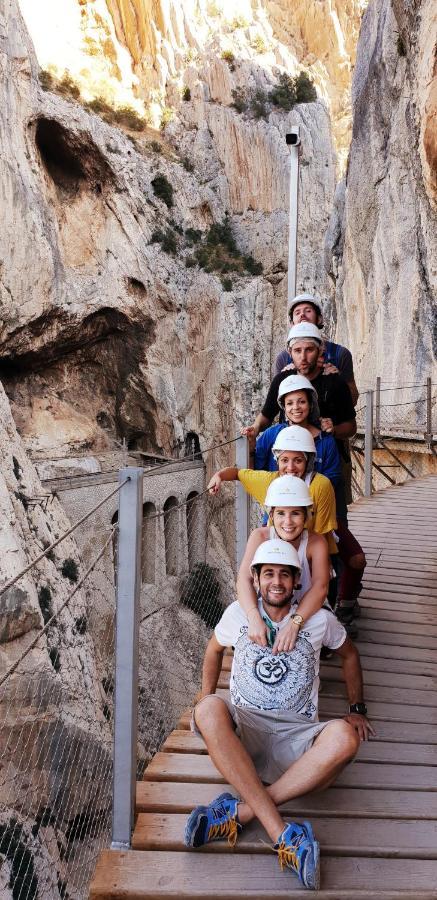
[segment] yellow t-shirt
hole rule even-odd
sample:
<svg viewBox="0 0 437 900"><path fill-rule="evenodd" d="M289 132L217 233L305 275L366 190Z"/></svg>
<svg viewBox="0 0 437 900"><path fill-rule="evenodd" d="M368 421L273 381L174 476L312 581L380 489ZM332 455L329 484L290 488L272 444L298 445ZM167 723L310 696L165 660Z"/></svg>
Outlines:
<svg viewBox="0 0 437 900"><path fill-rule="evenodd" d="M308 522L308 529L322 535L326 535L330 554L338 553L336 543L331 532L337 528L335 496L331 481L323 475L316 473L309 486L309 490L313 501L313 515ZM279 472L248 469L239 469L238 478L245 489L257 502L263 505L268 487L279 476Z"/></svg>

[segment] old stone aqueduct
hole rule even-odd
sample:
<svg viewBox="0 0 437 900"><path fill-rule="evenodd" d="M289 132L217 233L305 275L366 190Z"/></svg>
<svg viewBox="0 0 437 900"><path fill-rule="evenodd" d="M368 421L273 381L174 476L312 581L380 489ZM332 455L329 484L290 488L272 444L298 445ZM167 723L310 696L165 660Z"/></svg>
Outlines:
<svg viewBox="0 0 437 900"><path fill-rule="evenodd" d="M435 0L331 0L256 0L170 0L151 4L141 0L0 0L0 513L1 585L13 584L0 598L0 679L30 650L0 689L0 896L6 900L82 900L87 894L95 861L110 832L114 675L114 646L119 470L127 465L143 468L138 759L139 774L161 746L197 689L203 651L210 632L207 617L180 601L188 579L190 591L207 583L223 605L235 596L235 487L228 485L219 498L206 497L205 487L213 470L235 463L235 439L261 408L286 331L290 158L285 136L296 125L301 129L297 287L324 298L326 327L331 337L351 349L361 396L358 406L359 437L364 431L364 394L381 382L379 431L387 445L376 450L375 488L393 481L436 473L435 445L437 196L437 86L434 49L437 28ZM316 91L311 102L280 100L304 71ZM15 582L17 575L40 554L40 563ZM71 535L71 525L91 513ZM363 484L357 454L356 480Z"/></svg>

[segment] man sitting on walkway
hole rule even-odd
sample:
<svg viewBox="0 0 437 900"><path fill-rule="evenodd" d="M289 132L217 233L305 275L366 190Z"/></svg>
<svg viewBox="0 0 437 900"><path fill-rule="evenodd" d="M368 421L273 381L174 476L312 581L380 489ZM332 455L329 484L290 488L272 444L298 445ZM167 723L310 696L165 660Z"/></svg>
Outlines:
<svg viewBox="0 0 437 900"><path fill-rule="evenodd" d="M271 649L277 632L295 615L297 607L291 602L300 571L298 554L290 544L274 539L263 542L256 551L252 566L255 587L258 593L258 607L271 632L270 648L261 647L248 640L248 620L237 601L226 609L207 647L203 667L201 698L193 712L193 725L202 735L213 763L222 775L236 790L238 798L226 791L208 806L198 806L189 816L185 830L185 844L195 848L225 836L233 847L243 827L256 817L269 835L281 866L291 868L307 888L319 889L319 847L309 823L285 823L278 809L281 804L312 791L328 787L356 753L360 742L374 732L367 719L362 690L362 676L358 653L342 626L329 611L322 609L305 623L292 651L274 656ZM323 723L318 722L319 656L323 643L341 656L350 705L348 717ZM230 682L230 699L215 695L225 647L235 647Z"/></svg>

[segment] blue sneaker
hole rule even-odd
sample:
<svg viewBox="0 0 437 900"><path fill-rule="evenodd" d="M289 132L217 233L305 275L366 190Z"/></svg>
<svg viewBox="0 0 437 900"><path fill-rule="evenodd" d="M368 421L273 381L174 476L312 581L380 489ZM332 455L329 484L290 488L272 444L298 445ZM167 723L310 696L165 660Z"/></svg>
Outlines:
<svg viewBox="0 0 437 900"><path fill-rule="evenodd" d="M185 846L197 848L209 842L227 837L229 845L233 847L242 828L237 818L237 809L239 800L229 793L223 793L207 806L197 806L190 815L185 826L184 839Z"/></svg>
<svg viewBox="0 0 437 900"><path fill-rule="evenodd" d="M294 823L288 824L280 836L274 848L278 855L281 871L286 867L291 868L298 876L304 886L313 890L318 890L320 885L320 856L319 843L315 840L311 824L306 821L301 825Z"/></svg>

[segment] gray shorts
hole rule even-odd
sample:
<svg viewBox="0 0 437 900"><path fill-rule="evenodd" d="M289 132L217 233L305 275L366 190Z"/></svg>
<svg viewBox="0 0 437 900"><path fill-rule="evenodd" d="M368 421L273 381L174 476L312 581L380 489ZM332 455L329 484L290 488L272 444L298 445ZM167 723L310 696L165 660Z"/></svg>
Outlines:
<svg viewBox="0 0 437 900"><path fill-rule="evenodd" d="M257 772L261 780L268 784L275 782L297 760L311 747L316 737L329 723L311 723L290 721L290 713L286 710L258 710L235 707L228 698L216 695L208 695L216 697L217 701L225 704L234 723L236 733L253 761ZM195 711L206 698L202 698L192 712L191 730L201 736L195 720Z"/></svg>

